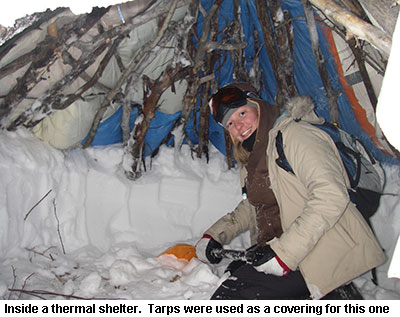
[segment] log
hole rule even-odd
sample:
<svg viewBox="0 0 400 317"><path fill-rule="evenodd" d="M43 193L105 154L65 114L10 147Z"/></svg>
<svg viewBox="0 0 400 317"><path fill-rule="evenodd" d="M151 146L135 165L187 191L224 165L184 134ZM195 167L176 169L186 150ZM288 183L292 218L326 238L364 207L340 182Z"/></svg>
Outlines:
<svg viewBox="0 0 400 317"><path fill-rule="evenodd" d="M388 34L377 27L359 18L347 10L338 5L333 0L309 0L312 4L320 10L327 16L340 25L346 28L348 35L356 36L368 42L387 56L389 57L392 44L392 37Z"/></svg>

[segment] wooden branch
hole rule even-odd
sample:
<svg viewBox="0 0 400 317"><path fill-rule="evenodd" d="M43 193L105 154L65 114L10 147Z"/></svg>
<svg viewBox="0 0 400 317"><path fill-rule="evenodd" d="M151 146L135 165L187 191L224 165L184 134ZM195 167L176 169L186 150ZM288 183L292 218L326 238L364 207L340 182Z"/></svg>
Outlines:
<svg viewBox="0 0 400 317"><path fill-rule="evenodd" d="M200 111L200 115L198 127L198 144L196 149L197 157L201 158L203 153L205 154L207 163L208 163L209 159L208 147L209 133L209 111L208 102L210 95L210 89L211 83L207 81L203 88L201 104Z"/></svg>
<svg viewBox="0 0 400 317"><path fill-rule="evenodd" d="M199 70L203 63L204 56L207 51L208 50L206 46L208 42L207 40L210 32L211 20L213 19L223 0L216 0L210 9L208 13L204 18L202 34L200 40L198 44L198 47L194 61L194 73L196 74Z"/></svg>
<svg viewBox="0 0 400 317"><path fill-rule="evenodd" d="M214 71L216 59L214 54L207 54L203 60L202 75L208 74L210 75L200 78L197 76L195 87L197 87L197 94L201 97L197 98L199 102L199 118L197 123L197 111L193 111L193 130L196 135L197 133L198 140L197 145L195 148L190 141L188 143L191 147L192 151L196 153L197 157L200 158L205 154L207 162L209 161L209 153L208 149L209 139L209 108L208 103L211 93L211 87L216 85L215 80ZM218 19L210 19L209 24L209 32L208 39L210 41L206 43L205 47L211 42L215 43L218 35ZM236 43L240 43L241 39L238 37L232 38L227 33L227 37ZM236 29L234 21L230 25ZM211 80L204 81L207 76ZM236 35L238 32L232 32ZM205 51L208 51L207 47ZM192 46L193 42L191 42Z"/></svg>
<svg viewBox="0 0 400 317"><path fill-rule="evenodd" d="M111 89L111 88L106 86L98 81L94 83L93 87L94 87L100 90L100 91L104 91L106 93L110 91ZM82 72L84 73L80 74L80 78L81 78L86 82L91 80L92 78L86 73L88 72Z"/></svg>
<svg viewBox="0 0 400 317"><path fill-rule="evenodd" d="M194 63L193 66L188 73L188 78L186 78L187 84L187 90L183 99L183 107L181 115L172 133L174 136L174 144L177 151L181 149L185 136L185 129L190 117L190 115L196 104L199 89L200 85L198 75L204 65L205 55L208 52L206 47L210 36L213 19L218 10L222 0L216 0L208 12L204 19L202 34L198 43L198 47L195 51ZM190 140L186 140L191 144Z"/></svg>
<svg viewBox="0 0 400 317"><path fill-rule="evenodd" d="M122 115L121 120L122 138L123 146L126 146L126 144L129 138L130 134L130 116L132 109L131 104L122 103Z"/></svg>
<svg viewBox="0 0 400 317"><path fill-rule="evenodd" d="M112 15L113 13L108 12L108 8L93 10L91 14L86 15L81 19L77 19L75 23L63 26L58 32L57 38L53 38L53 46L49 47L44 51L39 49L45 45L49 46L47 37L42 46L40 43L37 48L33 53L44 61L41 65L48 66L58 58L60 49L65 59L66 52L71 45L75 45L77 47L86 48L82 50L83 54L80 59L74 63L72 69L85 70L88 60L84 61L85 55L89 56L91 52L101 53L98 49L102 47L105 49L104 43L109 42L111 38L125 34L131 30L134 26L145 23L149 19L154 18L170 9L170 4L166 3L151 10L148 13L142 14L154 1L142 1L139 13L136 8L132 8L126 7L128 13L134 13L132 17L127 16L127 22L125 26L119 26L95 36L91 42L83 42L78 39L83 34L107 12ZM75 77L70 77L66 76L70 81L61 80L59 85L52 90L44 92L42 97L36 98L42 105L32 110L31 108L22 114L8 126L10 130L20 124L30 120L34 116L37 118L27 124L27 128L33 126L53 111L53 109L63 109L63 107L69 105L78 98L80 94L67 99L64 95L59 94ZM19 103L22 99L26 98L29 91L35 86L38 81L42 80L40 74L41 69L37 70L34 66L25 73L24 77L20 79L14 90L6 96L7 100L0 105L0 118L8 115L12 108ZM31 56L28 54L9 65L3 70L3 74L7 74L19 67L28 63ZM72 41L66 46L67 39L72 37L76 33L78 40ZM179 6L185 5L189 0L178 0ZM83 89L96 85L97 81L88 83ZM84 70L78 76L85 76ZM48 103L54 103L54 107ZM125 27L129 24L129 28ZM49 54L54 57L47 56Z"/></svg>
<svg viewBox="0 0 400 317"><path fill-rule="evenodd" d="M171 2L173 1L164 1L164 2L143 14L127 19L126 23L135 26L145 23L152 19L168 14L170 11L172 5ZM187 5L193 2L193 0L180 0L176 1L174 0L174 3L175 8L179 8Z"/></svg>
<svg viewBox="0 0 400 317"><path fill-rule="evenodd" d="M357 47L363 51L362 53L366 63L378 73L379 75L384 76L385 71L387 62L387 57L385 58L383 53L375 48L368 42L357 38L354 38ZM329 28L341 37L343 41L347 42L351 40L346 35L346 31L344 27L337 24L333 21L323 12L319 10L319 13L322 15L324 23L326 23ZM365 49L365 45L369 45L369 49ZM374 53L373 55L368 51L372 50Z"/></svg>
<svg viewBox="0 0 400 317"><path fill-rule="evenodd" d="M248 44L243 42L234 44L230 43L223 43L208 41L204 46L205 51L208 52L219 49L220 50L226 50L228 51L242 49L246 47L247 45Z"/></svg>
<svg viewBox="0 0 400 317"><path fill-rule="evenodd" d="M240 49L229 52L234 65L233 73L236 80L251 83L251 79L247 72L246 67L246 62L245 55L243 49ZM240 10L239 0L234 0L234 18L226 33L229 39L230 37L234 42L238 43L242 41L242 37L244 37L243 31L241 27Z"/></svg>
<svg viewBox="0 0 400 317"><path fill-rule="evenodd" d="M278 58L279 64L279 73L283 84L282 91L286 103L291 98L298 95L297 89L295 83L294 74L293 47L290 46L294 43L292 25L288 15L283 12L279 0L273 0L268 2L268 4L274 28L275 39L279 52Z"/></svg>
<svg viewBox="0 0 400 317"><path fill-rule="evenodd" d="M160 76L160 78L150 83L148 89L150 94L144 98L143 110L141 115L136 120L134 128L131 133L130 139L124 150L125 155L124 162L129 161L130 165L129 167L124 163L125 174L128 179L135 180L141 176L141 170L140 165L142 158L145 136L149 127L150 123L154 116L154 112L158 101L163 92L174 82L185 77L187 69L182 70L178 67L173 70L168 68Z"/></svg>
<svg viewBox="0 0 400 317"><path fill-rule="evenodd" d="M57 213L57 211L55 199L53 199L53 209L57 224L57 231L59 238L63 253L64 254L66 254L64 245L60 229L60 222Z"/></svg>
<svg viewBox="0 0 400 317"><path fill-rule="evenodd" d="M0 70L0 79L5 77L21 68L30 63L39 64L44 64L46 61L41 62L45 56L42 55L48 50L48 46L42 44L47 44L42 42L31 51L27 53L22 55L11 62L4 66ZM54 43L49 43L52 44Z"/></svg>
<svg viewBox="0 0 400 317"><path fill-rule="evenodd" d="M88 136L82 147L87 148L93 141L94 137L97 132L99 124L105 112L113 99L120 91L122 85L128 78L134 70L145 55L149 53L159 43L163 36L166 30L174 12L177 4L177 0L173 0L175 1L170 5L170 9L167 16L164 20L163 24L155 38L142 48L137 55L135 55L124 72L122 74L115 86L107 95L100 107L95 116Z"/></svg>
<svg viewBox="0 0 400 317"><path fill-rule="evenodd" d="M52 261L54 261L54 258L52 257L50 253L48 254L50 255L46 255L45 252L52 248L56 248L53 246L51 247L50 247L43 251L44 252L37 251L33 248L25 248L25 250L33 253L36 254L40 255Z"/></svg>
<svg viewBox="0 0 400 317"><path fill-rule="evenodd" d="M124 160L126 155L130 155L129 161L131 162L129 167L124 164L125 174L128 178L134 180L140 177L140 164L142 157L144 142L144 138L151 120L154 116L155 106L161 95L173 82L170 76L170 71L167 69L162 76L161 83L158 83L151 87L151 95L144 99L143 110L142 116L138 117L142 120L139 123L138 119L131 134L130 139L124 150L125 154ZM172 18L174 12L178 1L174 0L167 15L164 20L162 25L155 39L149 44L149 50L154 48L160 41L164 35Z"/></svg>
<svg viewBox="0 0 400 317"><path fill-rule="evenodd" d="M28 277L25 278L22 286L22 290L24 290L28 281L35 273L31 273ZM18 297L18 300L21 299L22 293L21 291Z"/></svg>
<svg viewBox="0 0 400 317"><path fill-rule="evenodd" d="M259 56L264 46L263 42L260 46L259 36L258 32L255 28L253 31L254 43L254 48L255 55L253 58L252 63L250 67L249 74L252 74L250 81L251 84L260 94L264 87L262 79L263 75L262 74L262 69L260 66L260 61Z"/></svg>
<svg viewBox="0 0 400 317"><path fill-rule="evenodd" d="M319 45L319 39L318 35L313 11L310 4L307 0L302 0L305 16L309 31L312 50L314 55L315 60L322 82L324 86L329 105L330 117L331 122L335 123L339 125L339 116L337 104L337 97L339 96L339 92L336 92L333 88L330 81L324 58Z"/></svg>
<svg viewBox="0 0 400 317"><path fill-rule="evenodd" d="M64 102L65 96L61 91L72 83L93 64L99 55L111 45L109 41L104 41L100 46L89 52L84 52L80 59L75 64L70 73L66 75L62 78L41 96L45 99L37 98L41 105L31 107L22 113L8 125L8 129L11 130L22 123L27 127L33 127L47 116L57 110L64 109L62 105L66 107L76 100L74 97ZM64 55L69 54L64 50ZM24 83L25 86L30 83ZM35 84L41 80L40 78ZM19 99L22 100L21 95Z"/></svg>
<svg viewBox="0 0 400 317"><path fill-rule="evenodd" d="M362 20L350 12L338 5L334 1L328 0L308 0L316 7L339 24L345 27L350 35L356 36L367 41L382 52L388 57L390 53L392 42L391 36L374 26Z"/></svg>
<svg viewBox="0 0 400 317"><path fill-rule="evenodd" d="M255 1L257 12L258 18L260 22L265 46L274 75L277 86L276 98L275 103L280 109L284 104L287 99L285 95L286 90L284 81L282 75L279 70L280 69L279 60L277 52L273 35L273 30L268 13L268 9L267 5L265 1Z"/></svg>
<svg viewBox="0 0 400 317"><path fill-rule="evenodd" d="M55 52L57 45L57 41L53 38L49 38L49 39L38 44L35 50L35 58L33 59L31 64L22 77L18 78L17 83L7 94L4 98L3 102L0 105L0 119L9 114L14 106L21 102L27 95L30 90L42 79L41 75L44 69L43 68L46 64L51 65L54 63L57 58ZM18 65L24 65L27 59L24 59L17 62ZM7 66L4 74L8 73ZM14 65L9 66L14 70ZM38 67L34 66L38 65Z"/></svg>
<svg viewBox="0 0 400 317"><path fill-rule="evenodd" d="M122 35L115 39L105 55L99 65L96 71L92 77L81 87L71 96L64 102L61 104L56 104L51 108L59 110L67 108L69 106L78 99L82 98L82 94L95 85L101 77L105 68L108 64L110 60L114 55L121 41L123 40L124 36Z"/></svg>
<svg viewBox="0 0 400 317"><path fill-rule="evenodd" d="M30 26L25 29L21 32L15 35L10 39L0 46L0 60L12 49L21 38L29 34L32 30L39 29L42 24L50 20L54 17L62 13L67 10L68 10L68 8L62 7L58 8L53 11L48 10L45 12L41 14L41 16L38 21L35 22Z"/></svg>
<svg viewBox="0 0 400 317"><path fill-rule="evenodd" d="M129 122L130 118L130 107L132 91L136 90L136 84L137 80L142 74L145 68L159 53L157 47L165 47L173 37L176 40L177 44L174 48L174 55L170 63L171 67L173 68L177 65L185 64L186 63L191 64L192 62L187 49L188 38L190 35L190 29L196 21L198 10L199 0L193 0L190 4L182 23L175 23L172 20L162 39L154 50L150 52L140 63L135 69L129 79L125 88L125 99L123 102L123 113L121 121L121 125L123 136L123 142L125 146L128 141L130 133L130 126Z"/></svg>
<svg viewBox="0 0 400 317"><path fill-rule="evenodd" d="M13 283L11 287L12 290L15 287L17 275L16 277L16 268L15 270L14 266L11 266L13 274ZM12 293L10 292L8 299L9 301L11 298Z"/></svg>
<svg viewBox="0 0 400 317"><path fill-rule="evenodd" d="M75 37L79 39L84 34L102 17L107 10L105 9L96 9L89 14L71 24L66 24L57 31L57 37L48 36L42 42L37 45L41 50L38 56L35 57L28 69L21 78L19 78L16 86L9 92L0 105L0 118L4 117L10 113L13 107L17 106L39 82L43 80L42 73L60 57L61 46L66 45L66 51L72 43L68 45L65 44L70 39ZM20 124L31 118L37 113L43 112L45 115L47 110L46 103L40 107L36 107L37 104L21 114L16 119L9 123L7 128L11 130ZM60 91L65 85L69 83L73 76L76 75L75 79L81 74L74 69L71 75L71 77L60 79L51 92L53 92L56 88L56 92ZM93 52L83 52L80 62L87 56L92 56ZM38 98L41 103L48 96L45 91L43 96ZM79 69L84 70L91 65L82 65Z"/></svg>
<svg viewBox="0 0 400 317"><path fill-rule="evenodd" d="M28 211L24 218L24 220L25 222L27 218L33 210L37 206L51 193L52 189L50 189L35 205Z"/></svg>

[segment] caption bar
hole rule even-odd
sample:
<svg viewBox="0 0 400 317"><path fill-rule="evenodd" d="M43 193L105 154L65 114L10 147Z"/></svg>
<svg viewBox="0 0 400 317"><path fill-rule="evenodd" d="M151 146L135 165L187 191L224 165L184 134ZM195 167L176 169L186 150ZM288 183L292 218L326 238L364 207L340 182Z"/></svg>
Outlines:
<svg viewBox="0 0 400 317"><path fill-rule="evenodd" d="M82 301L31 301L27 302L17 301L4 301L2 307L0 316L33 315L79 315L112 315L117 314L155 316L185 316L189 315L204 316L210 316L227 314L238 316L259 315L290 316L294 315L301 316L341 316L345 315L364 316L398 316L400 305L399 301L303 301L248 301L244 302L236 301L143 301L94 301L90 302Z"/></svg>

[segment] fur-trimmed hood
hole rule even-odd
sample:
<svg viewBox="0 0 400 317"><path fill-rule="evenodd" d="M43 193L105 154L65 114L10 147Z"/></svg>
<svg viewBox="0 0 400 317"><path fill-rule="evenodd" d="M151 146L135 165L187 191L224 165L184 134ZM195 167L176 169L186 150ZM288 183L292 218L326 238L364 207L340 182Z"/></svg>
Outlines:
<svg viewBox="0 0 400 317"><path fill-rule="evenodd" d="M287 114L287 116L297 120L311 121L313 122L317 121L320 122L322 118L318 118L314 112L315 104L310 96L305 95L301 95L303 96L298 96L293 98L289 100L285 106L285 110Z"/></svg>

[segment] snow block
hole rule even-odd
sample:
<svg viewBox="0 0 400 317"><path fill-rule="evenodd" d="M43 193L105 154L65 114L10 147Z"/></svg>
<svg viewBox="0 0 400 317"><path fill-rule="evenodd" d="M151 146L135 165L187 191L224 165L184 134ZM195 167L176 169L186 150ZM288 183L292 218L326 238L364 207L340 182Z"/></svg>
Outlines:
<svg viewBox="0 0 400 317"><path fill-rule="evenodd" d="M160 202L169 204L187 206L191 206L191 209L197 210L199 206L200 183L198 180L194 180L183 178L162 178L160 183L159 194L159 198Z"/></svg>

